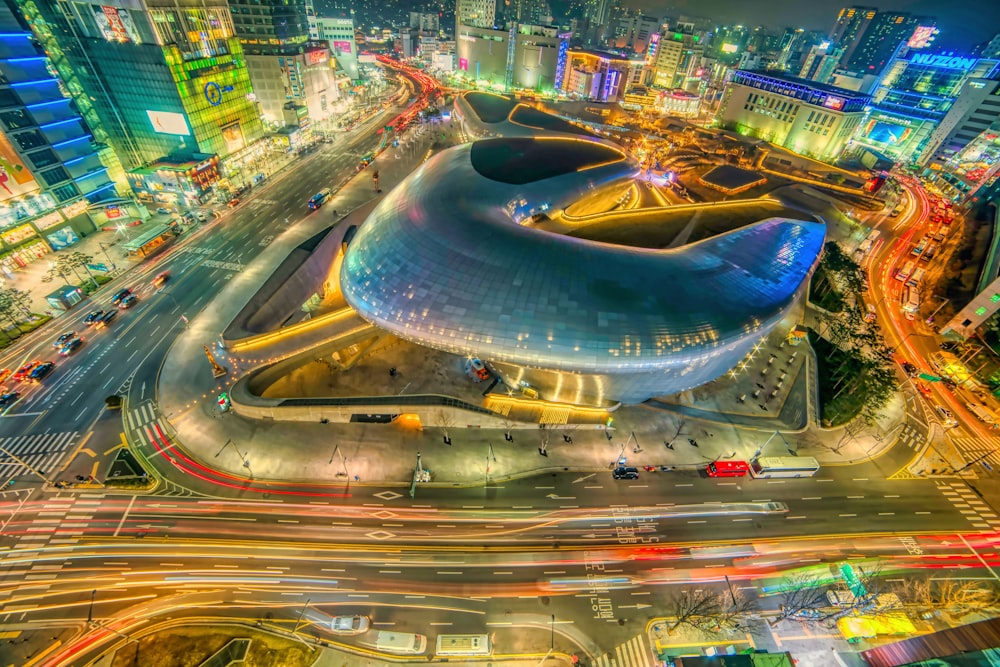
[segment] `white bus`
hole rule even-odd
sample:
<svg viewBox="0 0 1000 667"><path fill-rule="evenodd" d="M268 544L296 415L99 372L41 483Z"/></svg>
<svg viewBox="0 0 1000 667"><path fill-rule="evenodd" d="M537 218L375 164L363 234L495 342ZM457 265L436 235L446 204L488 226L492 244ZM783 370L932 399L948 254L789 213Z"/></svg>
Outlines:
<svg viewBox="0 0 1000 667"><path fill-rule="evenodd" d="M385 631L377 631L375 639L375 648L380 651L388 653L401 654L422 654L426 651L427 643L427 638L423 635L412 633L408 633Z"/></svg>
<svg viewBox="0 0 1000 667"><path fill-rule="evenodd" d="M917 287L922 280L925 274L925 269L921 268L916 268L907 280L905 284L912 287Z"/></svg>
<svg viewBox="0 0 1000 667"><path fill-rule="evenodd" d="M437 639L436 656L490 656L493 650L489 635L485 634L477 635L439 635Z"/></svg>
<svg viewBox="0 0 1000 667"><path fill-rule="evenodd" d="M782 477L786 478L809 477L815 475L820 467L818 461L812 457L759 457L750 461L750 472L753 478L765 478Z"/></svg>
<svg viewBox="0 0 1000 667"><path fill-rule="evenodd" d="M907 319L914 320L919 310L920 303L917 288L908 286L904 288L901 297L901 308Z"/></svg>
<svg viewBox="0 0 1000 667"><path fill-rule="evenodd" d="M915 264L913 261L909 261L898 269L895 275L895 279L904 282L908 279L914 270Z"/></svg>

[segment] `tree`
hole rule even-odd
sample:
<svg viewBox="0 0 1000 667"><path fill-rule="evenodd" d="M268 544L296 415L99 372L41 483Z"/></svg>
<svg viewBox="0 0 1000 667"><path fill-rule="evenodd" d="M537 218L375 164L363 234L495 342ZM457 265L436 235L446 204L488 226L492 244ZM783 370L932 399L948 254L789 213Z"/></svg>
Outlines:
<svg viewBox="0 0 1000 667"><path fill-rule="evenodd" d="M90 279L96 289L99 285L89 267L88 264L92 264L94 260L93 256L87 254L79 251L74 251L69 256L69 260L74 266L78 266L83 268Z"/></svg>
<svg viewBox="0 0 1000 667"><path fill-rule="evenodd" d="M32 298L29 292L15 288L6 288L4 291L8 294L13 304L18 307L25 317L31 317L33 313L31 312Z"/></svg>
<svg viewBox="0 0 1000 667"><path fill-rule="evenodd" d="M796 573L784 580L784 591L781 595L781 602L778 615L769 623L773 627L783 620L792 618L804 620L821 620L827 616L821 609L830 606L826 596L827 588L815 574L807 573Z"/></svg>
<svg viewBox="0 0 1000 667"><path fill-rule="evenodd" d="M718 594L708 589L696 589L692 591L685 590L667 600L668 615L675 619L668 629L668 633L671 633L684 623L699 630L705 629L705 619L719 615L721 608Z"/></svg>
<svg viewBox="0 0 1000 667"><path fill-rule="evenodd" d="M451 440L449 434L449 429L455 425L455 420L450 410L446 408L442 408L436 411L435 418L443 433L443 437L445 444L451 444Z"/></svg>
<svg viewBox="0 0 1000 667"><path fill-rule="evenodd" d="M6 290L0 290L0 315L8 319L20 333L24 333L19 325L20 321L16 316L18 308L14 303L11 297Z"/></svg>
<svg viewBox="0 0 1000 667"><path fill-rule="evenodd" d="M922 613L941 612L953 615L958 619L973 613L994 613L1000 603L998 592L992 581L984 580L965 580L907 577L899 582L894 592L899 596L905 606Z"/></svg>
<svg viewBox="0 0 1000 667"><path fill-rule="evenodd" d="M56 264L64 275L68 275L71 271L74 274L79 282L83 282L83 277L78 271L78 266L72 259L71 255L59 255L55 261Z"/></svg>

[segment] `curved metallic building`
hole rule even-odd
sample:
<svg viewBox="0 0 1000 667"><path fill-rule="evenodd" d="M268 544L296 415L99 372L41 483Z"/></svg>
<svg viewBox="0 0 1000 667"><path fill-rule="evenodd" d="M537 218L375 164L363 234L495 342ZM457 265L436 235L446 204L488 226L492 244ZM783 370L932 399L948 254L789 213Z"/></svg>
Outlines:
<svg viewBox="0 0 1000 667"><path fill-rule="evenodd" d="M613 181L633 179L638 169L623 153L610 145L570 138L502 138L462 145L435 155L388 194L359 229L346 252L340 277L344 296L362 317L402 338L437 349L487 360L513 388L537 372L550 376L544 398L594 404L616 401L631 403L695 387L716 378L737 363L790 309L820 255L825 235L824 225L775 217L697 243L670 250L653 250L597 243L521 226L534 214L558 212L582 196Z"/></svg>

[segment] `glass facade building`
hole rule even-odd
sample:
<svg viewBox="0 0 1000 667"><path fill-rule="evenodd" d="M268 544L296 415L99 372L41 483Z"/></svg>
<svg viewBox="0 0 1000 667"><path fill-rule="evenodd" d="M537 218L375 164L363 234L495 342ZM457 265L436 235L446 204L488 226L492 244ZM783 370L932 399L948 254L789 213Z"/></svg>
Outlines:
<svg viewBox="0 0 1000 667"><path fill-rule="evenodd" d="M61 81L51 73L49 60L27 26L4 4L0 4L0 267L9 271L76 242L79 232L85 233L94 229L85 212L89 204L118 199L115 186L108 174L109 168L101 161L90 127L63 92Z"/></svg>
<svg viewBox="0 0 1000 667"><path fill-rule="evenodd" d="M53 0L21 0L21 6L35 32L58 61L57 69L74 72L67 87L79 105L100 123L101 131L128 169L135 169L174 152L198 152L239 159L242 152L263 136L264 130L255 102L245 59L226 3L218 0L192 6L171 0L150 0L136 4L112 0L101 5L73 1L57 5Z"/></svg>

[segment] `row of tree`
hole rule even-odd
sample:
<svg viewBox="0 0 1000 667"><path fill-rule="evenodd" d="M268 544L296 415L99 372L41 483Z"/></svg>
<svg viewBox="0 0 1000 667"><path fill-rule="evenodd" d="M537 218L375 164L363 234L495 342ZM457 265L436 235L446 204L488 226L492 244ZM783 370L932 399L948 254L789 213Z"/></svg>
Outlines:
<svg viewBox="0 0 1000 667"><path fill-rule="evenodd" d="M57 255L54 260L50 260L50 268L42 278L43 283L54 282L57 278L66 283L70 282L69 278L71 274L75 276L79 284L89 280L94 287L98 287L97 281L88 265L93 263L94 257L79 251ZM85 275L80 272L81 268L85 273Z"/></svg>
<svg viewBox="0 0 1000 667"><path fill-rule="evenodd" d="M34 316L31 310L32 302L30 292L9 287L0 289L0 315L5 321L0 331L6 340L10 341L17 337L8 333L8 329L16 329L19 335L24 332L20 325Z"/></svg>
<svg viewBox="0 0 1000 667"><path fill-rule="evenodd" d="M859 416L866 424L873 424L880 416L880 412L893 396L897 388L896 374L893 365L893 349L887 345L875 321L869 320L867 307L861 297L867 279L862 268L834 242L825 243L823 262L826 267L827 282L836 281L851 294L842 312L823 315L820 335L834 345L826 355L829 362L839 351L849 357L852 363L831 364L833 395L823 399L829 402L834 401L847 391L856 391L863 401Z"/></svg>
<svg viewBox="0 0 1000 667"><path fill-rule="evenodd" d="M835 605L828 599L829 577L807 572L793 575L784 580L777 602L779 608L762 614L759 600L748 597L741 590L730 587L725 590L702 588L680 591L669 598L666 607L670 620L667 629L671 633L683 625L708 634L728 630L746 630L751 621L766 615L772 627L787 619L831 627L839 618L856 612L869 617L877 617L903 613L921 616L928 614L947 615L957 622L971 614L996 613L1000 608L1000 593L992 581L913 576L890 580L882 579L882 572L876 567L871 572L861 573L860 579L868 593L847 604Z"/></svg>

